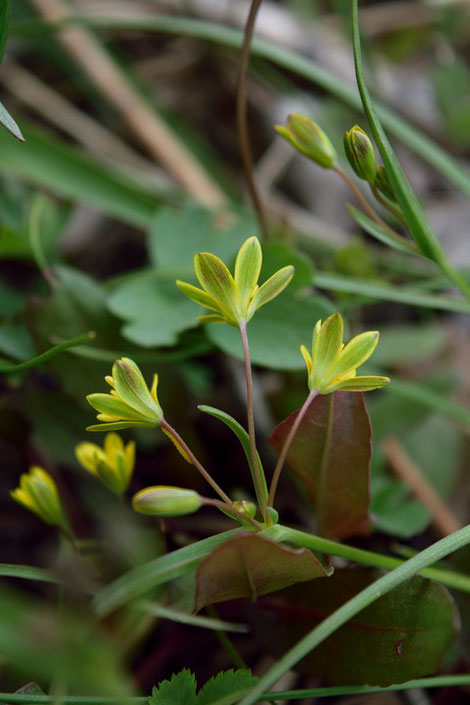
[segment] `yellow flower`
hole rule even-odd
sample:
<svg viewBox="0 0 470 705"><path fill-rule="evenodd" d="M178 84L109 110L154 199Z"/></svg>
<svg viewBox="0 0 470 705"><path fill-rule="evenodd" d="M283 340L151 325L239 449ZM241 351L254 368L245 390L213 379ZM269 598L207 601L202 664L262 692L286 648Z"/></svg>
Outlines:
<svg viewBox="0 0 470 705"><path fill-rule="evenodd" d="M287 266L277 271L262 285L257 286L262 262L262 254L259 240L254 236L244 242L237 255L233 276L223 262L213 254L204 252L194 255L194 266L196 275L202 289L181 281L176 282L180 290L191 299L202 306L217 313L198 318L204 322L227 322L232 325L238 327L252 318L256 310L276 297L289 283L294 273L294 266Z"/></svg>
<svg viewBox="0 0 470 705"><path fill-rule="evenodd" d="M157 393L158 375L155 373L151 390L148 389L140 369L134 361L128 358L122 358L114 363L112 370L112 376L106 376L106 381L111 387L111 394L96 393L88 395L87 399L91 406L98 411L97 419L103 423L88 427L87 430L92 431L117 430L130 427L154 427L159 426L163 417L163 412L158 402Z"/></svg>
<svg viewBox="0 0 470 705"><path fill-rule="evenodd" d="M335 313L324 322L318 321L314 328L312 342L312 354L309 353L305 346L301 346L301 351L307 365L309 389L320 394L328 394L338 390L362 392L380 388L389 384L391 380L387 377L373 376L356 376L356 368L365 362L372 354L377 346L379 335L377 331L364 332L356 336L346 345L342 342L343 338L343 321L340 313Z"/></svg>
<svg viewBox="0 0 470 705"><path fill-rule="evenodd" d="M89 472L99 478L108 489L118 495L122 495L128 488L133 472L135 460L135 442L130 442L125 446L120 436L115 433L106 433L103 449L94 443L88 442L80 443L75 450L76 456L81 465Z"/></svg>
<svg viewBox="0 0 470 705"><path fill-rule="evenodd" d="M60 527L67 529L69 523L62 505L55 482L49 474L43 468L36 466L30 468L29 473L22 474L20 478L20 486L10 493L13 499L21 504L26 508L34 513L47 524Z"/></svg>

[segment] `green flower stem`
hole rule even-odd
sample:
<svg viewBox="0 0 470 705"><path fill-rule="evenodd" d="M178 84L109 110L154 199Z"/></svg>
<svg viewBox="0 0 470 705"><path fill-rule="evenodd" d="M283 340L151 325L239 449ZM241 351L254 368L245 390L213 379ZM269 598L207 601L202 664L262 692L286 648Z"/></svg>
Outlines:
<svg viewBox="0 0 470 705"><path fill-rule="evenodd" d="M160 425L164 429L175 439L177 446L180 446L184 451L192 463L204 478L221 498L223 502L231 506L233 502L197 459L185 442L173 427L163 418Z"/></svg>
<svg viewBox="0 0 470 705"><path fill-rule="evenodd" d="M282 448L274 470L268 497L268 506L273 507L274 500L280 475L291 444L306 413L311 403L318 394L316 390L310 392L307 398L301 408L291 428Z"/></svg>
<svg viewBox="0 0 470 705"><path fill-rule="evenodd" d="M388 233L388 235L401 244L405 243L409 247L409 241L404 238L388 226L377 214L364 197L356 185L342 169L336 164L333 169L345 182L354 194L368 215L383 229Z"/></svg>
<svg viewBox="0 0 470 705"><path fill-rule="evenodd" d="M405 563L401 559L353 547L281 525L277 525L262 533L277 542L285 542L291 545L307 548L311 550L346 559L357 563L388 570L392 570ZM470 576L438 568L427 568L421 571L421 575L438 581L449 587L470 593Z"/></svg>
<svg viewBox="0 0 470 705"><path fill-rule="evenodd" d="M400 221L405 224L407 224L399 208L394 205L389 199L385 197L373 183L369 183L370 188L374 196L378 202Z"/></svg>
<svg viewBox="0 0 470 705"><path fill-rule="evenodd" d="M320 644L340 627L366 607L399 585L439 560L470 543L470 524L462 529L440 540L371 584L343 605L312 630L281 658L259 681L249 694L240 701L239 705L253 705L259 700L260 696L283 676L286 672L292 668L305 656Z"/></svg>
<svg viewBox="0 0 470 705"><path fill-rule="evenodd" d="M258 531L262 529L262 525L257 521L249 517L245 514L234 509L233 506L221 501L203 497L201 497L203 505L208 506L213 506L217 508L224 513L229 515L235 519L241 519L245 522L250 524L253 528Z"/></svg>
<svg viewBox="0 0 470 705"><path fill-rule="evenodd" d="M15 364L0 362L0 373L8 374L12 373L20 373L38 365L61 353L62 351L88 342L96 337L96 334L92 331L85 334L58 344L45 352L23 363Z"/></svg>
<svg viewBox="0 0 470 705"><path fill-rule="evenodd" d="M259 465L257 455L255 432L253 402L253 394L252 373L246 323L241 321L239 325L244 355L246 383L247 401L247 415L248 431L250 443L250 451L252 463L255 491L260 511L264 521L266 522L267 498L265 491L264 492L265 483L260 475L261 471Z"/></svg>

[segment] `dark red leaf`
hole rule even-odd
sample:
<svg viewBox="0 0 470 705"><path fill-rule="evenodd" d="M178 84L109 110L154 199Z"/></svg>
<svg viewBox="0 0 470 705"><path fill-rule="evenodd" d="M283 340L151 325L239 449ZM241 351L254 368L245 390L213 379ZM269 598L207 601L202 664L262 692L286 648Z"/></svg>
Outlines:
<svg viewBox="0 0 470 705"><path fill-rule="evenodd" d="M210 604L243 597L255 600L260 596L286 587L298 582L310 581L314 578L327 576L329 573L312 553L306 549L295 550L253 533L246 533L229 540L212 552L199 566L196 577L197 585L195 604L196 612Z"/></svg>
<svg viewBox="0 0 470 705"><path fill-rule="evenodd" d="M340 628L295 667L299 672L318 677L333 685L348 684L364 684L385 686L432 674L438 669L446 652L455 638L458 616L453 599L445 587L438 583L416 576L373 603ZM379 577L378 570L367 568L336 570L326 585L323 581L293 586L275 595L262 599L253 610L255 631L264 648L277 657L281 656L319 623L339 607Z"/></svg>
<svg viewBox="0 0 470 705"><path fill-rule="evenodd" d="M312 402L291 445L287 458L290 468L302 483L316 512L317 530L320 535L334 539L341 539L354 535L367 535L370 529L369 512L369 484L371 453L371 430L369 417L365 405L363 394L338 391L332 394L318 396ZM277 426L269 440L279 453L297 415L297 410Z"/></svg>

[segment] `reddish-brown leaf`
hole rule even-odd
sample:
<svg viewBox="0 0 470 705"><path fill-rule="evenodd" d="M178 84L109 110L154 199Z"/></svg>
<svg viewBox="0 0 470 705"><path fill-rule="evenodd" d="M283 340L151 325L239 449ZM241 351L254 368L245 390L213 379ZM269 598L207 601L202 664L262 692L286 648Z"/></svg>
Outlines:
<svg viewBox="0 0 470 705"><path fill-rule="evenodd" d="M365 684L385 686L433 674L440 665L447 651L455 639L459 618L454 601L444 585L416 576L379 599L341 627L296 665L298 672L318 677L332 685L349 684ZM342 605L380 576L377 569L361 568L338 570L326 583L314 581L306 584L292 586L278 594L262 598L253 610L253 619L255 631L262 646L275 657L280 657L311 630Z"/></svg>
<svg viewBox="0 0 470 705"><path fill-rule="evenodd" d="M368 535L370 528L368 511L370 502L369 484L371 453L371 430L369 418L362 393L339 392L318 396L312 402L291 445L287 458L290 468L302 483L316 512L317 530L320 535L334 539L341 539L354 535ZM276 427L270 438L270 442L279 453L299 411L297 411Z"/></svg>
<svg viewBox="0 0 470 705"><path fill-rule="evenodd" d="M318 577L324 577L330 574L312 553L306 549L295 550L253 533L246 533L229 540L212 552L200 565L196 575L197 586L194 610L198 611L207 605L232 599L245 597L255 601L257 597L289 586L299 582L309 581Z"/></svg>

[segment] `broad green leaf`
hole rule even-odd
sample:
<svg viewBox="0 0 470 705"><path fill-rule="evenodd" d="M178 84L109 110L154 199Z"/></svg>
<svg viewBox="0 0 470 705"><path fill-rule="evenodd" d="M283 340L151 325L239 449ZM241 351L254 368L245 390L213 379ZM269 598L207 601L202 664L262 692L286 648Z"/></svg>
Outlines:
<svg viewBox="0 0 470 705"><path fill-rule="evenodd" d="M83 155L76 149L62 141L34 128L26 127L23 132L27 143L27 149L0 131L0 150L2 157L0 161L0 171L6 174L16 174L38 186L49 188L61 196L82 202L106 214L138 227L146 227L153 216L158 200L155 196L137 185L133 180L106 167Z"/></svg>
<svg viewBox="0 0 470 705"><path fill-rule="evenodd" d="M374 353L373 363L381 367L388 366L394 366L415 363L427 358L432 358L443 352L448 342L444 327L437 323L407 324L380 324L380 339L379 344Z"/></svg>
<svg viewBox="0 0 470 705"><path fill-rule="evenodd" d="M417 424L403 423L399 436L400 441L411 458L418 466L429 483L445 501L449 500L455 487L458 475L460 449L459 434L456 428L447 420L436 414ZM377 442L373 466L371 488L371 515L373 519L374 528L402 538L410 538L426 529L432 518L428 509L411 495L408 486L393 475L385 465L384 457ZM395 411L398 416L401 412L406 421L406 408L403 412ZM410 406L408 402L401 406Z"/></svg>
<svg viewBox="0 0 470 705"><path fill-rule="evenodd" d="M198 569L196 577L197 585L194 610L198 611L204 607L215 603L243 597L255 601L262 595L279 590L295 583L308 581L314 578L325 577L329 574L315 556L306 549L292 549L255 533L244 533L225 542L204 559Z"/></svg>
<svg viewBox="0 0 470 705"><path fill-rule="evenodd" d="M173 276L164 276L151 271L131 275L113 288L107 300L108 309L126 323L122 326L122 335L133 343L146 347L175 346L181 331L197 326L197 315L201 312L198 306L179 291Z"/></svg>
<svg viewBox="0 0 470 705"><path fill-rule="evenodd" d="M252 675L250 669L240 669L235 671L231 670L219 673L208 681L200 690L198 694L196 705L234 705L239 702L240 697L257 683L259 679Z"/></svg>
<svg viewBox="0 0 470 705"><path fill-rule="evenodd" d="M12 323L0 323L0 352L12 358L16 361L24 361L35 356L36 352L31 338L28 332L22 324L10 322Z"/></svg>
<svg viewBox="0 0 470 705"><path fill-rule="evenodd" d="M6 284L0 281L0 317L7 318L14 316L21 311L26 301L25 292L21 291Z"/></svg>
<svg viewBox="0 0 470 705"><path fill-rule="evenodd" d="M299 347L311 338L313 325L317 320L326 318L334 311L333 307L325 298L309 296L301 298L294 295L288 289L276 299L256 312L253 321L248 324L248 335L251 359L254 364L275 369L295 370L304 368L304 363ZM226 353L243 361L243 351L238 330L230 326L208 325L205 330L211 342Z"/></svg>
<svg viewBox="0 0 470 705"><path fill-rule="evenodd" d="M347 208L353 218L368 234L392 248L407 253L419 254L417 247L411 240L407 241L403 238L394 238L383 228L367 216L350 204L347 204Z"/></svg>
<svg viewBox="0 0 470 705"><path fill-rule="evenodd" d="M117 11L107 14L86 18L87 23L98 28L137 28L144 31L190 36L241 50L243 42L243 32L214 22L206 22L190 18L167 17L120 15ZM363 109L356 88L313 61L292 50L282 47L277 43L254 37L250 47L252 55L261 57L307 80L357 110ZM470 179L467 169L444 150L395 112L383 105L377 104L377 110L381 120L388 130L442 174L466 195L470 197Z"/></svg>
<svg viewBox="0 0 470 705"><path fill-rule="evenodd" d="M197 252L211 252L225 262L231 261L246 238L257 231L257 224L247 216L234 213L227 213L222 217L194 204L189 204L180 210L165 208L159 210L150 223L148 247L151 264L162 272L177 273L183 278L194 277L193 258Z"/></svg>
<svg viewBox="0 0 470 705"><path fill-rule="evenodd" d="M21 131L16 122L6 109L2 103L0 103L0 124L2 124L10 134L17 138L18 141L22 142L26 141ZM3 153L3 147L2 150Z"/></svg>
<svg viewBox="0 0 470 705"><path fill-rule="evenodd" d="M196 680L194 675L188 669L184 669L177 674L173 674L170 681L165 680L153 688L152 693L148 700L149 705L196 705L197 700L196 695Z"/></svg>
<svg viewBox="0 0 470 705"><path fill-rule="evenodd" d="M315 676L332 684L374 684L385 686L434 673L439 667L456 636L457 613L453 600L444 585L416 576L376 601L338 629L322 644L308 654L296 667L300 672ZM264 647L277 656L282 654L319 623L373 582L378 576L376 570L364 568L337 570L328 581L328 586L316 581L291 587L279 594L263 599L255 616L257 632Z"/></svg>
<svg viewBox="0 0 470 705"><path fill-rule="evenodd" d="M227 413L213 407L203 405L199 405L198 407L200 411L210 414L224 423L230 428L237 437L243 448L251 473L254 484L256 487L256 483L253 471L250 447L249 435L245 429L232 417ZM261 478L266 499L267 500L268 494L263 467L258 453L257 452L257 457L259 469L260 470L259 475Z"/></svg>
<svg viewBox="0 0 470 705"><path fill-rule="evenodd" d="M293 440L287 456L288 465L304 487L315 510L317 526L317 533L328 538L341 539L353 535L367 535L369 531L369 471L371 456L371 428L362 393L336 392L332 394L317 396L310 405ZM297 411L276 427L269 441L279 453L297 416Z"/></svg>

